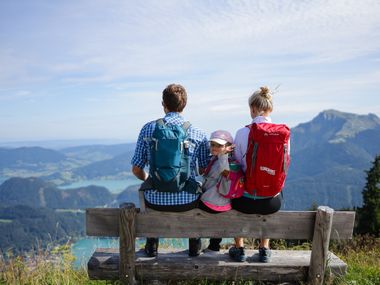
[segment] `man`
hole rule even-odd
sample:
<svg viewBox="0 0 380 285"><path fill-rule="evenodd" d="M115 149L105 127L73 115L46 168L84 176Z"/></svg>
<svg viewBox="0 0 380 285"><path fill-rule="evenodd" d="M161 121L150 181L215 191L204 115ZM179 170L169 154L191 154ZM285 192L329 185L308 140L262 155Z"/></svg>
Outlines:
<svg viewBox="0 0 380 285"><path fill-rule="evenodd" d="M157 141L154 135L159 120L149 122L143 126L140 132L136 146L135 152L131 162L133 174L139 179L144 181L143 186L145 203L147 207L160 211L169 211L176 212L187 211L197 207L200 193L196 185L195 178L198 164L201 171L207 166L209 154L209 146L206 134L202 131L188 124L185 130L187 137L186 146L188 149L188 157L190 165L190 170L189 177L186 181L185 186L178 187L178 191L170 192L159 190L154 187L153 178L155 171L149 171L149 174L145 172L144 167L149 163L151 168L155 161L151 160L152 152L152 142ZM182 126L186 124L182 114L187 102L187 93L183 86L176 84L170 84L163 90L162 99L162 104L165 114L160 124ZM158 238L147 238L145 249L146 254L152 257L157 255L158 242ZM200 254L201 248L201 240L193 238L189 240L189 256L196 256ZM189 187L194 189L189 191Z"/></svg>

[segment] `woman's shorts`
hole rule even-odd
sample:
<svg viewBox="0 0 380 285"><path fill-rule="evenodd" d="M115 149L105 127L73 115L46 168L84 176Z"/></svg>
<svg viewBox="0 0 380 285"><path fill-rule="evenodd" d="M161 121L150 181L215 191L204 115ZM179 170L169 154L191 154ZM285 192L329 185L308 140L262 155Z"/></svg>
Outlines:
<svg viewBox="0 0 380 285"><path fill-rule="evenodd" d="M280 210L282 202L282 196L283 195L279 194L274 197L262 199L254 199L243 196L239 198L233 199L231 200L232 208L240 212L248 214L260 214L265 215L274 213Z"/></svg>

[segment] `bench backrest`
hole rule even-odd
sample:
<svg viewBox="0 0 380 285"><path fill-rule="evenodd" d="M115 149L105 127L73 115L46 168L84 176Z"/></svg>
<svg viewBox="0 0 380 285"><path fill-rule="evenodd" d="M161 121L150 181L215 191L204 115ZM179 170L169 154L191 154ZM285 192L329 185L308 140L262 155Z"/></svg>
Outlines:
<svg viewBox="0 0 380 285"><path fill-rule="evenodd" d="M149 209L145 212L141 212L136 208L135 225L135 237L141 237L152 236L176 238L199 237L236 237L234 236L261 238L288 239L313 239L316 215L316 211L280 211L274 214L268 215L262 215L244 214L233 210L218 214L210 214L201 210L197 209L185 212L160 212ZM86 234L90 236L100 236L119 237L119 222L121 209L115 208L91 208L86 210ZM348 239L352 238L355 216L355 212L349 211L335 211L333 215L331 234L330 239Z"/></svg>

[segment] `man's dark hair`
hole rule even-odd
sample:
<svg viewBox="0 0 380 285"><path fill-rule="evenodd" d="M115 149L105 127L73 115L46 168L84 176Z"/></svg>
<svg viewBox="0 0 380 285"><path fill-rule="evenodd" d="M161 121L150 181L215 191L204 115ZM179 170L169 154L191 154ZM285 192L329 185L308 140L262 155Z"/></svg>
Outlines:
<svg viewBox="0 0 380 285"><path fill-rule="evenodd" d="M182 112L186 105L187 101L187 94L185 89L182 85L176 84L169 84L163 91L162 99L165 106L168 110L170 112Z"/></svg>

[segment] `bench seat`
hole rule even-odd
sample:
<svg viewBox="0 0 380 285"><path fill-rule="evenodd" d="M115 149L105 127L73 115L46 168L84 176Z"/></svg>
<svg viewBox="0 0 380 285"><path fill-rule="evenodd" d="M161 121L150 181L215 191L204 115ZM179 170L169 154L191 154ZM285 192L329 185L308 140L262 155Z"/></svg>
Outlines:
<svg viewBox="0 0 380 285"><path fill-rule="evenodd" d="M188 257L187 250L173 249L159 249L158 257L146 257L143 250L136 251L135 265L136 275L136 280L200 280L204 279L211 280L216 278L220 280L254 280L278 282L283 282L295 280L306 280L310 263L311 251L307 250L272 250L272 259L270 263L260 263L258 260L258 250L246 250L247 259L246 262L234 262L229 258L227 250L222 250L218 253L204 253L197 257ZM117 280L119 277L119 248L98 248L88 262L88 272L90 279L101 280ZM334 275L341 275L346 273L347 265L333 253L329 252L328 266Z"/></svg>
<svg viewBox="0 0 380 285"><path fill-rule="evenodd" d="M269 215L252 215L240 213L233 210L215 215L196 209L185 212L158 212L150 209L136 208L134 204L127 203L118 208L95 208L86 210L86 233L91 236L106 237L119 237L119 249L97 249L88 263L88 272L90 279L109 280L119 279L121 284L137 284L141 281L145 281L160 280L253 280L268 281L280 283L291 281L306 282L311 285L322 285L325 276L331 273L335 275L341 275L346 273L347 265L332 253L328 252L330 240L342 240L351 238L355 219L355 212L345 211L335 211L329 207L321 206L315 211L282 211ZM200 237L204 238L215 237L231 238L237 236L259 238L290 239L301 239L312 240L312 251L291 251L287 250L273 251L272 261L268 264L257 262L257 251L247 251L248 260L240 263L230 260L227 251L222 251L218 254L203 254L198 257L188 258L187 251L170 250L159 247L159 254L157 258L147 258L141 250L136 251L135 244L137 238L142 237L179 238Z"/></svg>

